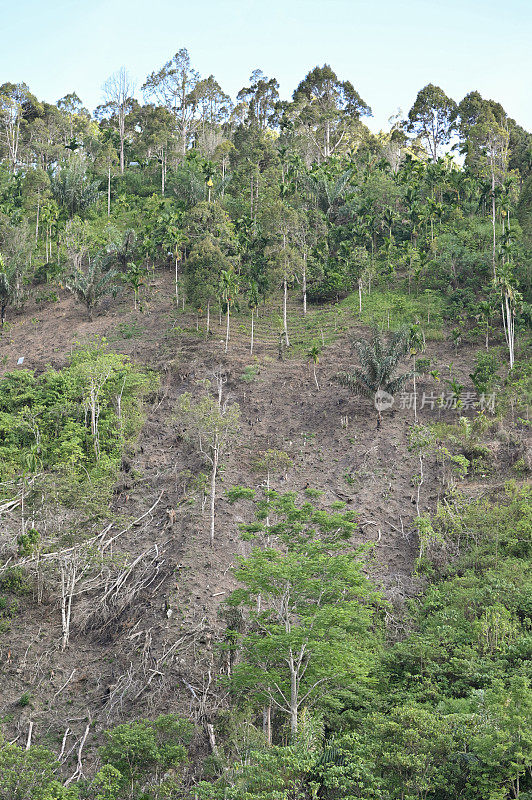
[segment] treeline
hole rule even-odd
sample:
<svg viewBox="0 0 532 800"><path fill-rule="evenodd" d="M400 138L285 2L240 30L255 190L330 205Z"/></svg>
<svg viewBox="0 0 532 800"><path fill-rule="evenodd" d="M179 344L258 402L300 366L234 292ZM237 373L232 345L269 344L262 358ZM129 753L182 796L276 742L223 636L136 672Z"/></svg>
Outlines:
<svg viewBox="0 0 532 800"><path fill-rule="evenodd" d="M253 311L269 294L283 291L283 337L288 346L287 298L297 295L305 314L308 302L333 301L358 288L361 303L370 290L397 288L413 294L437 291L448 300L448 316L462 326L503 330L511 368L515 358L515 334L529 322L532 137L507 115L501 105L472 92L457 103L431 83L420 91L405 120L393 119L390 130L373 136L362 120L372 111L349 81L341 80L328 65L312 69L295 90L291 101L280 101L278 82L256 69L233 103L212 75L203 79L193 68L186 49L148 76L142 87L145 104L138 103L129 74L122 69L104 84L105 101L91 116L74 93L52 105L38 100L24 83L0 86L0 309L3 323L10 305L23 303L31 290L43 301L55 300L54 281L70 289L92 315L100 300L118 285L129 285L137 308L150 267L165 265L175 271L176 306L185 300L205 316L208 330L211 306L220 304L229 317L232 307Z"/></svg>

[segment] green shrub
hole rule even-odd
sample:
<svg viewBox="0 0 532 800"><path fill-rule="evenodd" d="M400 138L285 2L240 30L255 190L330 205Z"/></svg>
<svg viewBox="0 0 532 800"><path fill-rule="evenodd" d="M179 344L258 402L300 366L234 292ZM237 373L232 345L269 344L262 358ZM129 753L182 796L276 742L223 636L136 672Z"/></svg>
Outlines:
<svg viewBox="0 0 532 800"><path fill-rule="evenodd" d="M27 594L32 590L25 575L22 567L9 567L0 578L0 590L9 593L20 596Z"/></svg>
<svg viewBox="0 0 532 800"><path fill-rule="evenodd" d="M105 340L96 340L74 351L67 367L60 371L49 369L39 376L28 370L7 373L0 381L0 479L8 479L23 472L50 471L68 473L72 480L99 479L113 476L119 466L123 447L138 431L141 421L142 397L157 383L152 373L137 371L124 355L108 352Z"/></svg>
<svg viewBox="0 0 532 800"><path fill-rule="evenodd" d="M492 389L495 377L496 377L499 367L496 356L489 352L479 351L476 356L475 363L475 367L470 377L476 389L479 394L486 394Z"/></svg>

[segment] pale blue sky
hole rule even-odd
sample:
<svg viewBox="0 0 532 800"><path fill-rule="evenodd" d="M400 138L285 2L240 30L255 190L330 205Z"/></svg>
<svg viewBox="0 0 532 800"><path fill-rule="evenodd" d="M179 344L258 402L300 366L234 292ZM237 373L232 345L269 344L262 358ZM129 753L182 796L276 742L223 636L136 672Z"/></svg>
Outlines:
<svg viewBox="0 0 532 800"><path fill-rule="evenodd" d="M330 63L341 79L349 79L375 113L369 127L379 129L400 106L405 115L422 85L433 81L458 101L470 90L475 90L502 103L509 114L527 129L532 131L532 0L311 0L103 0L1 0L0 5L0 81L25 81L36 95L52 103L74 89L91 110L101 101L101 86L110 73L125 65L140 87L148 73L158 68L181 47L188 48L194 67L204 75L214 74L224 90L234 96L255 67L280 80L282 97L288 97L307 71L316 64Z"/></svg>

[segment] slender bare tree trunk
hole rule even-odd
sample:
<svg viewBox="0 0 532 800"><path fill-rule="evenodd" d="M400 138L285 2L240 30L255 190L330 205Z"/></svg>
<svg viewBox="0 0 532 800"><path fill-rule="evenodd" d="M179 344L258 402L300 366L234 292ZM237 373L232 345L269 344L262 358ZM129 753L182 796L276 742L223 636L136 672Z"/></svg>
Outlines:
<svg viewBox="0 0 532 800"><path fill-rule="evenodd" d="M307 284L306 261L306 254L304 254L303 262L302 279L303 306L303 314L306 315L307 311Z"/></svg>
<svg viewBox="0 0 532 800"><path fill-rule="evenodd" d="M297 734L298 728L298 699L297 676L295 665L291 664L290 667L291 676L290 703L290 720L291 734L294 739Z"/></svg>
<svg viewBox="0 0 532 800"><path fill-rule="evenodd" d="M214 546L215 530L215 508L216 486L217 470L218 468L219 450L216 442L213 452L213 465L211 479L210 515L210 543L212 548Z"/></svg>
<svg viewBox="0 0 532 800"><path fill-rule="evenodd" d="M493 155L491 161L491 179L492 201L492 232L493 236L492 253L492 260L493 278L496 279L496 214L495 191L495 174L493 162Z"/></svg>
<svg viewBox="0 0 532 800"><path fill-rule="evenodd" d="M287 347L290 345L289 340L287 324L287 280L288 279L284 278L283 283L283 330L285 339L285 343Z"/></svg>
<svg viewBox="0 0 532 800"><path fill-rule="evenodd" d="M254 341L254 310L255 309L251 308L251 334L250 351L250 355L254 354L253 353Z"/></svg>
<svg viewBox="0 0 532 800"><path fill-rule="evenodd" d="M110 213L111 193L111 169L109 166L108 171L108 177L107 198L107 214L108 218L110 217Z"/></svg>
<svg viewBox="0 0 532 800"><path fill-rule="evenodd" d="M35 241L37 245L38 239L39 228L40 206L40 194L39 192L38 198L37 209L36 220Z"/></svg>
<svg viewBox="0 0 532 800"><path fill-rule="evenodd" d="M263 712L263 732L268 746L271 746L272 742L271 719L271 703L264 707Z"/></svg>
<svg viewBox="0 0 532 800"><path fill-rule="evenodd" d="M228 351L228 345L230 334L230 311L229 302L227 302L226 321L226 332L225 347L224 352L227 353Z"/></svg>
<svg viewBox="0 0 532 800"><path fill-rule="evenodd" d="M414 372L413 376L414 394L414 415L415 421L417 424L417 397L416 374L416 357L414 353Z"/></svg>

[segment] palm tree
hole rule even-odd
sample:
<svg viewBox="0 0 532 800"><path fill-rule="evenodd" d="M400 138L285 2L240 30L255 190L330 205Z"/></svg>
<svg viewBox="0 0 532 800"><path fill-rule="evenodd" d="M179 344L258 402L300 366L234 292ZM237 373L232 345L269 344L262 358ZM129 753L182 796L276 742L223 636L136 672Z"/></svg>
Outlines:
<svg viewBox="0 0 532 800"><path fill-rule="evenodd" d="M354 367L349 371L340 372L335 377L339 383L349 389L356 395L367 397L375 400L377 411L377 427L380 428L382 405L376 401L381 397L388 395L392 398L405 384L412 376L412 372L405 373L397 376L396 372L400 361L405 355L408 348L409 338L407 329L401 329L392 336L387 343L378 330L374 330L370 341L360 339L353 342L354 347L358 355L360 367Z"/></svg>
<svg viewBox="0 0 532 800"><path fill-rule="evenodd" d="M335 207L344 196L347 190L350 181L354 173L354 169L350 168L337 177L330 177L322 171L320 175L307 174L306 179L307 190L313 195L319 208L325 213L327 217L330 217Z"/></svg>
<svg viewBox="0 0 532 800"><path fill-rule="evenodd" d="M228 353L228 345L230 334L230 310L235 301L239 288L238 277L232 268L221 271L219 285L219 292L220 298L226 309L226 335L224 352Z"/></svg>
<svg viewBox="0 0 532 800"><path fill-rule="evenodd" d="M84 270L80 267L76 267L66 284L66 288L81 302L86 306L88 314L89 320L93 321L93 311L100 301L110 290L111 286L115 279L117 273L111 270L105 272L101 270L100 259L97 257L91 260L86 270Z"/></svg>

